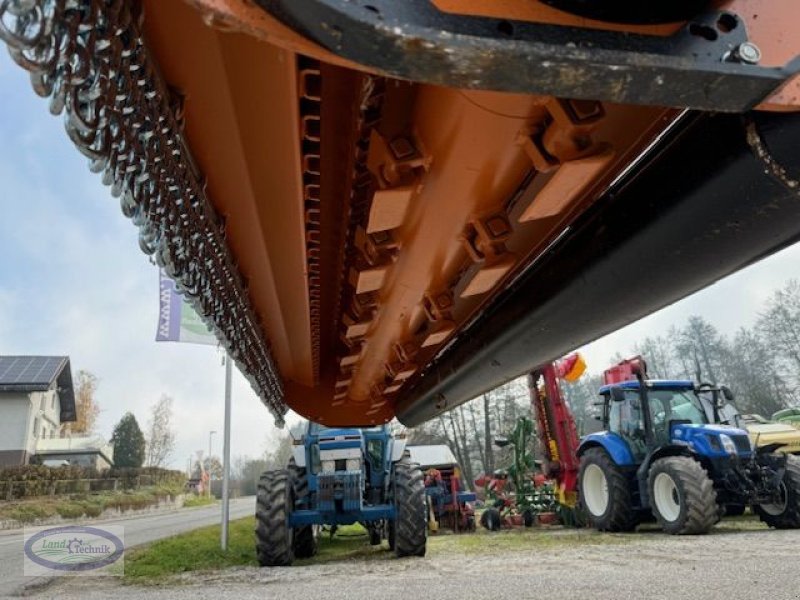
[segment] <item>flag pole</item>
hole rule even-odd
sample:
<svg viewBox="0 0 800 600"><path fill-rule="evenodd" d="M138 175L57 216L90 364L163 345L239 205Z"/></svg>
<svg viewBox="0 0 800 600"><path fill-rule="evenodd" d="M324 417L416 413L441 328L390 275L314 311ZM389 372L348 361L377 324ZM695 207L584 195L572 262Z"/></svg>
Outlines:
<svg viewBox="0 0 800 600"><path fill-rule="evenodd" d="M230 356L226 354L225 359L225 407L224 422L223 467L222 504L221 547L224 552L228 549L229 505L230 453L231 408L231 380L232 372Z"/></svg>

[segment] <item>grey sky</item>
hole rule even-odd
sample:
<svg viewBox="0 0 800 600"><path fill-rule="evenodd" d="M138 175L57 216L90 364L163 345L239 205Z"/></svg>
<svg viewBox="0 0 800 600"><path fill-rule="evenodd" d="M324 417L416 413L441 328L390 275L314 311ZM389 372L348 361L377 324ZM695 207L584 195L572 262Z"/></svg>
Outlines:
<svg viewBox="0 0 800 600"><path fill-rule="evenodd" d="M173 396L178 439L172 465L183 469L190 454L208 447L208 432L215 429L214 454L221 450L223 375L219 352L207 346L154 343L158 296L158 273L138 247L135 228L121 214L118 202L88 169L86 160L69 143L60 120L49 115L46 102L34 96L25 73L0 51L0 256L0 354L69 354L74 371L87 368L101 378L97 398L102 409L98 430L108 437L115 422L129 409L145 427L150 407L162 393ZM763 301L789 278L797 275L800 247L794 247L671 307L587 346L584 350L591 371L600 372L615 352L626 354L640 337L661 333L692 314L704 316L725 333L752 324ZM263 453L265 441L275 435L271 417L238 372L234 379L232 455Z"/></svg>

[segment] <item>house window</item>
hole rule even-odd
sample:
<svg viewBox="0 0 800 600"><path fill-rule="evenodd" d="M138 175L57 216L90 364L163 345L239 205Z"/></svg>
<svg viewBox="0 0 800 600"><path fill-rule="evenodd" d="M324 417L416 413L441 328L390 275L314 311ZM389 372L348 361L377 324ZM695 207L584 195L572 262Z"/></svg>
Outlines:
<svg viewBox="0 0 800 600"><path fill-rule="evenodd" d="M46 428L44 427L42 427L42 432L41 436L43 440L44 439L46 438Z"/></svg>
<svg viewBox="0 0 800 600"><path fill-rule="evenodd" d="M55 408L55 393L51 398L51 410L54 410Z"/></svg>
<svg viewBox="0 0 800 600"><path fill-rule="evenodd" d="M42 393L40 404L40 410L44 411L45 409L46 396L43 394Z"/></svg>
<svg viewBox="0 0 800 600"><path fill-rule="evenodd" d="M38 426L39 423L37 418L34 419L33 430L32 434L34 438L35 437L37 436Z"/></svg>

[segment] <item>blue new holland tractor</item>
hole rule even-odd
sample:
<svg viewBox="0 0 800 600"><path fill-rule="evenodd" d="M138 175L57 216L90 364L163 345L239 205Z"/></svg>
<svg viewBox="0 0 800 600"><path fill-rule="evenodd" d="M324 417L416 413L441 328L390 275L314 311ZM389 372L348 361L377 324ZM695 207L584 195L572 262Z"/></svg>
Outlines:
<svg viewBox="0 0 800 600"><path fill-rule="evenodd" d="M387 426L364 428L328 428L310 421L303 437L294 441L293 456L286 469L267 471L261 477L258 485L256 513L256 548L259 563L263 566L288 566L297 558L309 558L317 553L319 527L360 523L368 530L371 545L379 545L384 538L397 556L425 556L427 529L424 480L419 465L412 462L404 440L393 436Z"/></svg>
<svg viewBox="0 0 800 600"><path fill-rule="evenodd" d="M634 378L611 383L601 388L604 431L588 435L582 439L578 452L580 457L579 494L581 505L596 528L609 531L631 531L642 521L655 517L665 532L672 534L704 534L726 514L741 514L742 507L750 506L768 526L785 529L800 527L800 459L777 452L779 443L754 449L746 431L727 420L725 403L734 399L728 389L707 384L696 386L690 381L646 381L644 362L639 359L620 364L629 368Z"/></svg>

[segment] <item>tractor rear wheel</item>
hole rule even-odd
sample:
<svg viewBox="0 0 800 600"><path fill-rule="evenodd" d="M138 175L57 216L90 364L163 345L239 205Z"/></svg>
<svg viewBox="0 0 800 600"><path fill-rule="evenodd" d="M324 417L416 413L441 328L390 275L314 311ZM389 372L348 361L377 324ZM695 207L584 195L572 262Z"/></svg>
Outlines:
<svg viewBox="0 0 800 600"><path fill-rule="evenodd" d="M287 523L294 506L294 491L292 477L289 470L276 470L263 473L258 483L256 503L256 550L258 561L261 566L290 566L294 559L294 529Z"/></svg>
<svg viewBox="0 0 800 600"><path fill-rule="evenodd" d="M310 558L314 556L318 553L319 545L319 526L315 525L309 525L295 528L294 529L294 556L297 558Z"/></svg>
<svg viewBox="0 0 800 600"><path fill-rule="evenodd" d="M319 526L315 525L305 525L294 529L294 553L296 558L311 558L317 554L319 546ZM295 502L296 506L298 504L303 507L302 500L309 496L308 479L306 468L297 466L293 456L289 461L287 469L292 474ZM304 508L310 508L307 502Z"/></svg>
<svg viewBox="0 0 800 600"><path fill-rule="evenodd" d="M579 491L580 505L594 527L599 530L616 532L633 531L639 522L633 508L629 480L602 448L589 448L581 457L579 476Z"/></svg>
<svg viewBox="0 0 800 600"><path fill-rule="evenodd" d="M694 459L684 456L672 456L656 460L651 466L648 479L651 504L656 519L666 533L680 535L703 534L708 532L718 520L718 508L713 484L704 468Z"/></svg>
<svg viewBox="0 0 800 600"><path fill-rule="evenodd" d="M394 549L397 557L410 556L424 556L426 552L427 530L427 520L423 474L418 464L412 462L405 457L395 464L394 469L393 488L396 513L396 518L394 530Z"/></svg>
<svg viewBox="0 0 800 600"><path fill-rule="evenodd" d="M395 521L389 520L386 525L386 537L390 550L395 551L396 526Z"/></svg>
<svg viewBox="0 0 800 600"><path fill-rule="evenodd" d="M754 509L761 521L776 529L795 529L800 528L800 459L788 454L785 473L780 485L780 498L776 503L756 505Z"/></svg>

